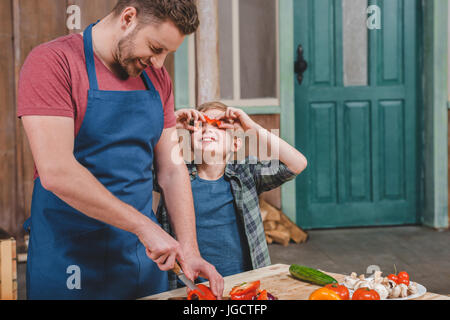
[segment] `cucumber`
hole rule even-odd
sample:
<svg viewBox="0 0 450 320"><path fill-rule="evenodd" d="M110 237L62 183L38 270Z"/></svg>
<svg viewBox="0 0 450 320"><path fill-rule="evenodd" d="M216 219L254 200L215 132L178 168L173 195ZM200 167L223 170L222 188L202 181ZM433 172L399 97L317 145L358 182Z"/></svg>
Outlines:
<svg viewBox="0 0 450 320"><path fill-rule="evenodd" d="M289 270L291 275L295 278L299 280L307 282L321 286L324 286L328 284L338 283L338 281L332 277L318 270L304 266L292 264Z"/></svg>

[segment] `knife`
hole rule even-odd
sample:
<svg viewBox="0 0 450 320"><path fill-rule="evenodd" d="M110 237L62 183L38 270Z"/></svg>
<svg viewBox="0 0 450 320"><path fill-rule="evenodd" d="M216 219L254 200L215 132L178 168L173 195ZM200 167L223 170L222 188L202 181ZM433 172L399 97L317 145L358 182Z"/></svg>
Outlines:
<svg viewBox="0 0 450 320"><path fill-rule="evenodd" d="M173 269L172 270L183 283L191 290L200 290L201 293L201 291L194 283L194 282L187 278L183 272L178 262L175 262L175 265Z"/></svg>

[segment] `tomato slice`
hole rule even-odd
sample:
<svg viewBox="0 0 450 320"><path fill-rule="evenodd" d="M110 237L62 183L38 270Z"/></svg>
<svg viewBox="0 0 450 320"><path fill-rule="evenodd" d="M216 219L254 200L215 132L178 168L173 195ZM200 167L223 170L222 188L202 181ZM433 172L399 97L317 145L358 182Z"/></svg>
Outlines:
<svg viewBox="0 0 450 320"><path fill-rule="evenodd" d="M206 115L204 116L207 123L211 125L214 125L220 128L222 125L222 121L216 119L212 119L208 117Z"/></svg>
<svg viewBox="0 0 450 320"><path fill-rule="evenodd" d="M200 284L196 286L200 289L198 290L193 290L189 292L188 296L188 300L217 300L217 299L212 292L209 287L208 287L204 285Z"/></svg>

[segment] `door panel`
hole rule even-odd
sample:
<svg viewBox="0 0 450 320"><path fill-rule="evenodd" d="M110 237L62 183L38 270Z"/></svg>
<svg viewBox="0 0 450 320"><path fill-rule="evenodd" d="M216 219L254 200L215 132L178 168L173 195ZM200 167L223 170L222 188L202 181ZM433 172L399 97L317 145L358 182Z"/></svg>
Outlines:
<svg viewBox="0 0 450 320"><path fill-rule="evenodd" d="M370 102L349 102L345 103L344 108L345 117L344 124L345 145L347 149L345 153L345 176L347 176L346 183L346 197L348 201L355 202L371 201L371 182L370 159L371 150L370 145Z"/></svg>
<svg viewBox="0 0 450 320"><path fill-rule="evenodd" d="M367 36L359 34L358 42L367 41L367 59L360 59L358 68L367 68L358 72L348 67L344 68L344 51L348 53L354 43L348 40L352 35L343 33L355 29L349 11L343 16L342 5L350 5L351 0L304 0L297 0L295 4L295 45L302 45L309 68L304 74L302 85L296 84L296 139L298 147L308 157L309 169L297 179L297 222L306 229L336 227L391 225L416 223L418 198L417 147L420 134L417 130L417 72L416 13L419 5L417 0L369 0L368 5L378 5L381 13L381 29L367 30ZM354 82L344 70L350 70L359 77ZM344 86L344 76L347 83L359 83L359 86ZM365 86L360 76L366 74L368 78ZM355 19L361 26L361 16ZM366 14L353 9L356 14Z"/></svg>
<svg viewBox="0 0 450 320"><path fill-rule="evenodd" d="M336 146L334 137L335 135L335 125L336 121L335 117L336 105L333 103L316 103L311 105L311 124L313 124L310 130L312 134L311 139L313 149L314 159L310 159L316 164L312 169L314 172L314 183L311 201L315 203L336 203L336 178L334 173L336 172Z"/></svg>

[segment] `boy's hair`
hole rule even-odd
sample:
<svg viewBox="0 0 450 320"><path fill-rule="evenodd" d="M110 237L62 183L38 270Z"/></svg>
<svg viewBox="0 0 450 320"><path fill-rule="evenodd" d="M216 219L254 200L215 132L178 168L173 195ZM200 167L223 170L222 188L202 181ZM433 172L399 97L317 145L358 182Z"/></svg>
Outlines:
<svg viewBox="0 0 450 320"><path fill-rule="evenodd" d="M226 112L228 108L229 107L224 104L220 102L214 101L216 102L211 102L205 103L201 105L198 107L198 111L202 112L206 112L210 110L219 110L225 112Z"/></svg>
<svg viewBox="0 0 450 320"><path fill-rule="evenodd" d="M197 8L195 0L119 0L112 11L116 17L120 15L125 8L130 7L134 7L136 10L140 25L151 23L161 23L169 20L173 22L176 26L184 35L188 35L194 33L197 29L199 25L199 21Z"/></svg>

